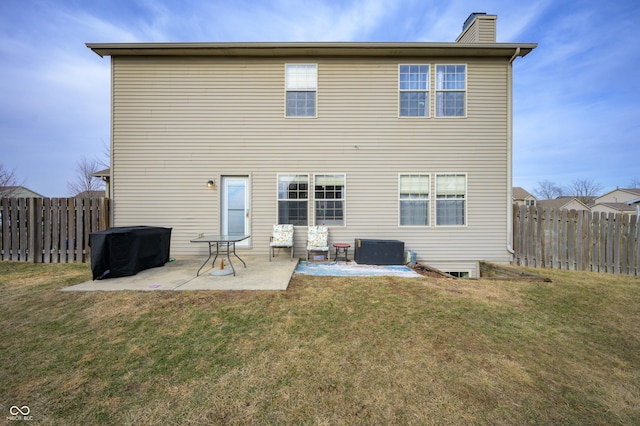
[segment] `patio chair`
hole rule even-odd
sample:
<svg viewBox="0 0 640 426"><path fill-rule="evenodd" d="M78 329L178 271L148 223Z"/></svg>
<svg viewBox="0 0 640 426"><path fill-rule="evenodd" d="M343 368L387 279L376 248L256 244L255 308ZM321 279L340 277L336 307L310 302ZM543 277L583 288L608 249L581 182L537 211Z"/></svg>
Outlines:
<svg viewBox="0 0 640 426"><path fill-rule="evenodd" d="M327 265L330 261L330 256L328 240L328 228L325 226L308 226L307 251L307 264L309 261L309 256L310 252L322 252L326 253Z"/></svg>
<svg viewBox="0 0 640 426"><path fill-rule="evenodd" d="M291 253L291 259L293 259L294 243L294 229L293 225L289 224L282 225L273 225L273 233L270 239L270 246L269 261L271 261L272 257L275 257L275 248L289 248Z"/></svg>

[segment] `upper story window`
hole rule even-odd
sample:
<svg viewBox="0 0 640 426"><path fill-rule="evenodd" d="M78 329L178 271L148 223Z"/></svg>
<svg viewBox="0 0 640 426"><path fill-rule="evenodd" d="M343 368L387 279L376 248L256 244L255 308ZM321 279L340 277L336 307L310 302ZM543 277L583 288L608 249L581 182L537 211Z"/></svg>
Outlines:
<svg viewBox="0 0 640 426"><path fill-rule="evenodd" d="M467 176L464 174L438 174L436 177L436 225L440 226L453 225L466 225L466 194L467 190L466 185Z"/></svg>
<svg viewBox="0 0 640 426"><path fill-rule="evenodd" d="M316 117L316 112L317 73L317 64L286 64L286 117Z"/></svg>
<svg viewBox="0 0 640 426"><path fill-rule="evenodd" d="M466 114L466 65L436 65L436 117L464 117Z"/></svg>
<svg viewBox="0 0 640 426"><path fill-rule="evenodd" d="M429 199L430 177L428 174L408 174L399 176L399 206L400 226L429 226Z"/></svg>
<svg viewBox="0 0 640 426"><path fill-rule="evenodd" d="M288 224L308 226L308 201L309 195L308 191L309 181L309 176L305 174L282 174L278 176L278 224Z"/></svg>
<svg viewBox="0 0 640 426"><path fill-rule="evenodd" d="M399 113L400 117L429 117L429 79L430 65L417 65L399 65Z"/></svg>
<svg viewBox="0 0 640 426"><path fill-rule="evenodd" d="M332 225L345 226L345 174L322 174L314 176L315 216L315 225Z"/></svg>

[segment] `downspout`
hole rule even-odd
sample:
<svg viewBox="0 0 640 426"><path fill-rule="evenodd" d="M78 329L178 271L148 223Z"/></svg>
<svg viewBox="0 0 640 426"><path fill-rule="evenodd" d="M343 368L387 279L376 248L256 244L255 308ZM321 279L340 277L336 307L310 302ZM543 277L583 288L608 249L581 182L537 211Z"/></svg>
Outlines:
<svg viewBox="0 0 640 426"><path fill-rule="evenodd" d="M110 59L110 115L110 162L109 166L110 170L109 195L109 226L114 228L115 223L114 181L114 169L115 147L114 140L115 126L114 122L115 112L115 104L114 100L115 92L114 88L115 74L115 67L114 63L115 61L112 55Z"/></svg>
<svg viewBox="0 0 640 426"><path fill-rule="evenodd" d="M513 246L513 197L512 193L513 183L512 173L513 151L513 106L512 69L514 60L520 55L520 47L518 47L508 63L507 88L508 103L507 108L507 201L507 244L506 248L512 257L511 262L515 253Z"/></svg>

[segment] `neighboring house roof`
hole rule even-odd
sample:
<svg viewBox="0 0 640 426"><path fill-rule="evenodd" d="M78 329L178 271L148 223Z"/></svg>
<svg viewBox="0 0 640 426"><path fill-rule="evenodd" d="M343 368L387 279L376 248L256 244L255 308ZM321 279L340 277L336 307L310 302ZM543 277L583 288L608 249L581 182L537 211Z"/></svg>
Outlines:
<svg viewBox="0 0 640 426"><path fill-rule="evenodd" d="M618 188L614 190L595 198L594 203L597 204L603 201L606 202L625 202L629 199L636 198L640 196L640 188ZM618 193L619 196L612 197L612 195Z"/></svg>
<svg viewBox="0 0 640 426"><path fill-rule="evenodd" d="M21 186L0 186L0 198L4 197L25 198L45 198L44 196L29 189L25 187Z"/></svg>
<svg viewBox="0 0 640 426"><path fill-rule="evenodd" d="M545 208L557 209L562 210L570 209L581 210L589 210L588 206L576 198L574 197L563 197L565 196L554 199L542 200L537 201L538 206Z"/></svg>
<svg viewBox="0 0 640 426"><path fill-rule="evenodd" d="M627 203L602 202L604 203L598 203L592 206L591 207L592 211L604 211L602 210L610 211L614 211L622 213L631 213L635 212L635 207Z"/></svg>
<svg viewBox="0 0 640 426"><path fill-rule="evenodd" d="M513 198L516 200L523 200L527 198L530 198L537 199L537 198L521 187L513 187L512 194Z"/></svg>
<svg viewBox="0 0 640 426"><path fill-rule="evenodd" d="M105 191L103 190L95 190L91 191L84 191L76 195L75 198L101 198L105 196Z"/></svg>
<svg viewBox="0 0 640 426"><path fill-rule="evenodd" d="M106 168L108 169L101 170L91 174L91 176L98 177L106 180L107 179L110 177L110 168Z"/></svg>
<svg viewBox="0 0 640 426"><path fill-rule="evenodd" d="M640 204L640 197L634 199L627 201L626 200L626 204L631 205Z"/></svg>

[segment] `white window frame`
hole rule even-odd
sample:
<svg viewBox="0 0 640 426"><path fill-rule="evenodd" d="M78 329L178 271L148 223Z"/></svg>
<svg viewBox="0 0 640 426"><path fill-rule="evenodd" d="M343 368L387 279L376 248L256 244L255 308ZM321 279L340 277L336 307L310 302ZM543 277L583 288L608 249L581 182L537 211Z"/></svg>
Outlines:
<svg viewBox="0 0 640 426"><path fill-rule="evenodd" d="M347 224L347 174L340 172L327 172L325 173L315 173L313 176L313 184L312 188L313 200L313 218L312 223L316 226L345 227ZM342 198L322 199L316 198L316 185L319 176L341 176L343 185L342 194ZM325 201L323 200L336 201L342 201L342 216L343 214L342 224L337 224L329 223L331 224L318 223L317 204L318 201Z"/></svg>
<svg viewBox="0 0 640 426"><path fill-rule="evenodd" d="M304 199L281 198L279 189L280 181L280 176L305 176L307 185L307 198L303 200L307 202L307 223L303 225L299 224L294 224L294 226L308 226L311 220L310 214L311 194L312 191L310 183L310 177L309 173L302 173L293 172L289 173L278 173L276 177L276 222L274 223L280 224L280 201L300 201Z"/></svg>
<svg viewBox="0 0 640 426"><path fill-rule="evenodd" d="M449 274L458 278L465 279L469 279L471 276L471 271L467 270L460 270L454 271L452 270L448 272L445 271L445 273ZM466 274L466 276L463 275Z"/></svg>
<svg viewBox="0 0 640 426"><path fill-rule="evenodd" d="M432 219L432 204L431 200L432 188L432 178L430 173L418 172L414 173L400 173L398 176L398 226L405 228L409 227L424 228L431 227ZM406 225L402 224L402 202L412 201L413 200L426 200L427 204L426 211L427 216L425 225ZM408 198L402 198L402 188L401 183L403 176L423 176L427 177L428 181L426 198L418 198L414 199Z"/></svg>
<svg viewBox="0 0 640 426"><path fill-rule="evenodd" d="M469 203L468 188L468 174L463 172L439 172L435 173L434 182L433 201L434 199L434 211L433 222L436 227L468 227L468 207ZM438 201L464 201L463 216L463 224L438 224ZM460 198L438 198L438 178L445 176L464 176L465 180L464 197Z"/></svg>
<svg viewBox="0 0 640 426"><path fill-rule="evenodd" d="M430 91L431 83L431 64L423 64L414 63L412 64L398 64L398 117L404 119L417 119L430 118L431 90ZM427 66L426 85L426 89L403 89L401 86L401 68L404 66ZM425 115L402 115L401 100L401 93L412 93L414 92L419 93L425 93Z"/></svg>
<svg viewBox="0 0 640 426"><path fill-rule="evenodd" d="M318 63L285 63L285 83L284 87L285 91L284 96L284 114L285 118L302 119L317 118L318 114ZM315 93L314 106L314 115L289 115L288 100L288 92L311 92ZM289 80L289 67L310 67L315 67L315 79L314 84L310 85L301 84L297 84Z"/></svg>
<svg viewBox="0 0 640 426"><path fill-rule="evenodd" d="M434 69L434 82L435 80L434 89L434 117L438 118L455 119L466 118L468 113L468 102L467 98L468 82L468 65L459 63L447 63L443 64L435 64ZM448 66L464 66L464 89L455 88L453 89L438 88L438 68ZM440 115L439 112L438 93L454 93L457 92L463 92L463 115Z"/></svg>

